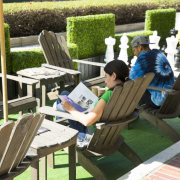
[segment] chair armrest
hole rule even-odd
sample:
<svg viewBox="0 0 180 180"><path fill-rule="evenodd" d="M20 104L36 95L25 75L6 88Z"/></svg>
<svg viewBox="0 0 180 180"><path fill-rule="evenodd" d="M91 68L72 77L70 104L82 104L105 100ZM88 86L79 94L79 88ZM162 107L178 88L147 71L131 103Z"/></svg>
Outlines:
<svg viewBox="0 0 180 180"><path fill-rule="evenodd" d="M103 129L103 128L116 126L121 124L125 124L124 125L132 121L133 121L138 117L139 113L136 111L134 111L130 116L125 118L125 119L114 121L113 122L109 121L107 125L105 122L97 122L93 125L98 129Z"/></svg>
<svg viewBox="0 0 180 180"><path fill-rule="evenodd" d="M97 66L101 67L105 67L106 64L104 63L93 62L80 60L74 59L71 61L76 62L86 64Z"/></svg>
<svg viewBox="0 0 180 180"><path fill-rule="evenodd" d="M74 75L81 74L81 72L76 70L72 70L70 69L59 67L47 64L43 64L40 66L45 67L52 69L58 70L69 74Z"/></svg>
<svg viewBox="0 0 180 180"><path fill-rule="evenodd" d="M7 79L8 79L20 82L31 85L38 83L38 80L27 78L21 77L10 75L6 75ZM2 73L0 73L0 77L2 77Z"/></svg>
<svg viewBox="0 0 180 180"><path fill-rule="evenodd" d="M156 87L152 86L148 86L147 90L148 89L160 91L163 91L169 94L176 95L174 94L179 94L180 92L180 90L169 89L165 88Z"/></svg>
<svg viewBox="0 0 180 180"><path fill-rule="evenodd" d="M44 107L41 107L37 110L40 112L47 115L54 116L62 117L68 119L75 120L76 121L74 117L69 113L63 111L57 110L52 107L46 106L42 106Z"/></svg>

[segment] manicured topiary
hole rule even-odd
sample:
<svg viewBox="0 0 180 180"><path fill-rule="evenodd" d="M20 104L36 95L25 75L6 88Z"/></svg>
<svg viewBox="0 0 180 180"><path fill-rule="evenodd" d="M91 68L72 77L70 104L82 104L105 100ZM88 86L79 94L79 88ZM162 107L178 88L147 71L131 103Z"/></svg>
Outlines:
<svg viewBox="0 0 180 180"><path fill-rule="evenodd" d="M46 63L46 61L42 51L40 48L35 48L37 49L32 49L28 50L13 52L11 53L12 65L12 72L15 73L20 70L27 68L36 67L40 67L42 63Z"/></svg>
<svg viewBox="0 0 180 180"><path fill-rule="evenodd" d="M11 38L31 35L37 35L44 29L55 32L59 32L66 31L66 17L72 17L90 15L104 14L111 13L115 14L115 19L116 25L129 24L129 23L144 22L146 10L157 9L161 8L165 9L170 7L178 9L179 0L140 0L127 0L129 1L121 0L94 0L87 1L64 1L40 2L12 3L7 3L3 4L4 14L4 18L5 22L9 24L11 28L10 29Z"/></svg>
<svg viewBox="0 0 180 180"><path fill-rule="evenodd" d="M135 31L137 32L127 33L126 34L129 40L128 43L129 48L127 49L128 55L128 57L134 56L134 53L131 46L131 42L133 39L135 37L139 35L144 35L148 37L153 34L153 31ZM115 35L116 43L114 47L115 52L120 51L119 44L120 46L120 38L124 35L122 34L117 34Z"/></svg>
<svg viewBox="0 0 180 180"><path fill-rule="evenodd" d="M145 26L145 30L149 30L152 31L156 30L158 31L158 35L161 36L161 41L165 40L166 38L170 36L170 29L173 29L175 26L175 24L176 10L171 8L172 9L164 9L150 10L146 11Z"/></svg>
<svg viewBox="0 0 180 180"><path fill-rule="evenodd" d="M82 59L95 56L101 55L105 53L106 49L105 38L112 37L114 37L115 31L115 15L113 14L102 14L100 15L91 15L87 16L73 17L67 18L67 34L68 48L70 49L70 53L72 58Z"/></svg>
<svg viewBox="0 0 180 180"><path fill-rule="evenodd" d="M5 23L4 24L4 30L5 40L5 44L6 58L6 69L7 73L11 73L11 65L10 50L10 40L9 25ZM1 46L0 49L1 51ZM1 56L0 59L1 61ZM1 63L0 66L1 68Z"/></svg>

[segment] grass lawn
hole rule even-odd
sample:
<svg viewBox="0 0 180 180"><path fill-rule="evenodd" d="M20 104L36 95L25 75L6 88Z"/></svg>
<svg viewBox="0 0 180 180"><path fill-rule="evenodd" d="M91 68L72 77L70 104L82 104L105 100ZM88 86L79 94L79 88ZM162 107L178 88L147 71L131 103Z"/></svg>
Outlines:
<svg viewBox="0 0 180 180"><path fill-rule="evenodd" d="M125 142L140 156L143 161L145 161L160 152L175 143L164 133L157 128L152 125L147 121L140 116L138 119L130 123L130 130L122 130L122 134L125 138ZM93 159L98 165L105 173L110 180L114 180L118 178L129 171L134 168L134 165L119 153L118 152L113 155L108 157L95 158ZM68 173L68 157L67 153L62 150L55 153L55 169L48 168L48 180L69 180ZM94 179L88 172L77 163L76 165L77 169L77 174L76 179L90 180ZM172 119L166 121L180 134L180 118ZM31 178L30 169L29 167L26 171L14 179L17 180L25 180L23 179L30 180ZM18 118L18 114L9 115L9 120L15 120ZM46 104L52 106L53 102L50 101ZM0 124L3 124L3 119L1 119Z"/></svg>

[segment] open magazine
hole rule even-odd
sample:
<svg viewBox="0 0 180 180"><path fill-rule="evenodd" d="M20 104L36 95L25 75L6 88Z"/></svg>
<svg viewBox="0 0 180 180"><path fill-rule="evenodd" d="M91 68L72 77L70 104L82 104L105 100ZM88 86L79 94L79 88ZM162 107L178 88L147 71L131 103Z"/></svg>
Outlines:
<svg viewBox="0 0 180 180"><path fill-rule="evenodd" d="M90 112L94 107L95 102L98 101L98 97L82 83L79 83L76 87L68 96L58 95L57 96L62 100L64 100L71 104L75 109L81 112Z"/></svg>
<svg viewBox="0 0 180 180"><path fill-rule="evenodd" d="M48 131L50 130L46 128L41 126L38 130L37 135Z"/></svg>
<svg viewBox="0 0 180 180"><path fill-rule="evenodd" d="M22 70L23 72L27 74L32 76L41 75L58 75L61 73L57 70L50 69L46 69L41 67L37 67L35 68L29 68Z"/></svg>

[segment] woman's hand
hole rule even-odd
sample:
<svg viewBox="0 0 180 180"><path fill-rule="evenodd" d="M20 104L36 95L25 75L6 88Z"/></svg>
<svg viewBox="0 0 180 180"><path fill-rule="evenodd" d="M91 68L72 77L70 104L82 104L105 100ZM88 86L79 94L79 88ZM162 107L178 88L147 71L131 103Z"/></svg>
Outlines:
<svg viewBox="0 0 180 180"><path fill-rule="evenodd" d="M62 101L61 103L63 107L63 109L69 112L69 111L74 110L74 107L66 101Z"/></svg>

